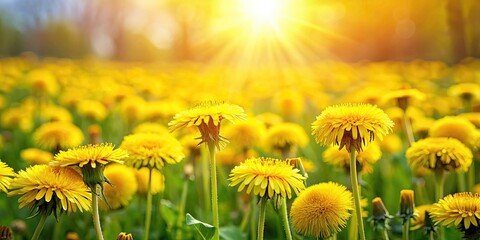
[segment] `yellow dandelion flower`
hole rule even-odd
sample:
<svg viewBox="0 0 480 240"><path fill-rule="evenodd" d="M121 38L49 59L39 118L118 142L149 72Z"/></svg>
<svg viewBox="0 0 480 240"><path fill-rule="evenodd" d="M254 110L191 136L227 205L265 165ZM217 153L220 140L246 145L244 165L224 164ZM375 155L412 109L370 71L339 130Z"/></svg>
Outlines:
<svg viewBox="0 0 480 240"><path fill-rule="evenodd" d="M13 169L11 168L5 163L1 161L0 162L0 190L4 192L6 192L8 191L11 180L11 177L13 177L16 175Z"/></svg>
<svg viewBox="0 0 480 240"><path fill-rule="evenodd" d="M117 237L116 240L133 240L133 238L132 234L128 233L127 235L125 232L121 232Z"/></svg>
<svg viewBox="0 0 480 240"><path fill-rule="evenodd" d="M27 77L28 82L35 92L36 93L40 95L53 95L57 93L58 91L58 84L55 77L49 70L43 69L36 69L29 72L26 77Z"/></svg>
<svg viewBox="0 0 480 240"><path fill-rule="evenodd" d="M412 123L412 129L415 135L419 137L420 138L426 138L431 127L434 123L436 121L432 118L416 118Z"/></svg>
<svg viewBox="0 0 480 240"><path fill-rule="evenodd" d="M382 155L380 148L377 144L374 143L369 145L361 152L356 155L357 164L358 170L362 173L372 173L373 169L372 165L380 159ZM349 152L345 149L339 150L337 147L331 146L323 152L323 160L327 163L344 169L349 171L350 165L350 156Z"/></svg>
<svg viewBox="0 0 480 240"><path fill-rule="evenodd" d="M264 125L259 121L255 119L250 119L250 117L247 121L243 121L232 125L228 125L225 129L225 136L234 144L242 149L247 148L252 148L258 144L262 141L266 131Z"/></svg>
<svg viewBox="0 0 480 240"><path fill-rule="evenodd" d="M1 122L3 127L13 129L13 128L17 128L24 132L30 132L33 127L33 112L29 111L23 107L19 106L21 107L15 107L9 108L2 112L1 118Z"/></svg>
<svg viewBox="0 0 480 240"><path fill-rule="evenodd" d="M93 100L89 100L85 99L86 100L82 100L76 105L76 109L79 115L89 119L97 121L101 121L106 118L107 114L108 116L108 111L106 107L101 102Z"/></svg>
<svg viewBox="0 0 480 240"><path fill-rule="evenodd" d="M458 227L462 230L467 232L469 228L477 229L477 235L478 231L480 219L480 194L473 194L469 192L464 192L462 193L456 193L452 195L448 195L442 199L440 199L438 203L433 204L430 214L433 220L436 224L440 224L445 226L449 226L453 225Z"/></svg>
<svg viewBox="0 0 480 240"><path fill-rule="evenodd" d="M293 167L289 162L270 158L261 158L249 158L231 170L229 181L232 187L239 185L238 192L242 191L246 187L247 187L246 191L249 195L253 189L253 194L263 197L272 198L277 196L287 198L292 198L292 190L298 195L300 191L305 188L303 181L305 178L299 174L299 170Z"/></svg>
<svg viewBox="0 0 480 240"><path fill-rule="evenodd" d="M137 192L142 195L146 195L148 190L148 186L149 170L148 168L141 168L137 170L136 169L135 173L137 184L138 185ZM158 169L151 169L152 178L151 185L151 194L154 195L164 191L165 186L164 181L165 183L165 178Z"/></svg>
<svg viewBox="0 0 480 240"><path fill-rule="evenodd" d="M146 103L144 99L140 97L131 95L133 96L131 96L125 97L122 101L120 105L120 111L124 119L130 124L132 124L138 121L143 119L145 115Z"/></svg>
<svg viewBox="0 0 480 240"><path fill-rule="evenodd" d="M201 155L200 149L198 145L198 141L196 140L200 137L196 134L198 133L188 133L190 134L185 134L182 138L181 136L180 142L182 145L185 151L185 155L188 156L193 157L197 157Z"/></svg>
<svg viewBox="0 0 480 240"><path fill-rule="evenodd" d="M380 109L375 106L367 104L343 104L334 106L328 107L320 114L312 124L312 133L315 137L317 142L325 146L334 145L339 145L339 149L346 147L348 152L354 147L356 151L361 152L364 147L377 138L381 140L391 131L394 124L390 118Z"/></svg>
<svg viewBox="0 0 480 240"><path fill-rule="evenodd" d="M45 148L51 150L62 149L66 149L71 147L75 147L79 145L83 142L84 138L82 131L78 127L71 123L67 122L51 122L41 125L33 134L33 139L36 145L40 147Z"/></svg>
<svg viewBox="0 0 480 240"><path fill-rule="evenodd" d="M463 143L470 146L474 145L476 138L475 132L476 128L472 123L465 119L460 117L454 116L447 116L442 118L435 121L429 130L429 137L448 137L455 138L459 140Z"/></svg>
<svg viewBox="0 0 480 240"><path fill-rule="evenodd" d="M385 136L384 140L379 143L379 145L382 151L386 153L392 154L400 152L403 148L403 143L401 138L396 134L388 134L390 135Z"/></svg>
<svg viewBox="0 0 480 240"><path fill-rule="evenodd" d="M346 187L334 182L330 182L313 185L302 191L298 197L294 201L291 208L290 215L293 229L303 235L316 238L326 238L341 231L341 229L345 227L348 219L351 215L349 211L353 210L353 200L352 193L346 189Z"/></svg>
<svg viewBox="0 0 480 240"><path fill-rule="evenodd" d="M175 115L173 120L168 123L171 131L174 131L181 128L193 126L197 126L201 134L201 143L215 144L218 150L222 144L228 141L220 135L220 124L223 119L225 119L233 123L237 120L245 120L246 115L241 107L237 105L221 102L203 102L203 103L193 108L186 110Z"/></svg>
<svg viewBox="0 0 480 240"><path fill-rule="evenodd" d="M34 148L29 148L21 151L21 158L33 165L34 164L47 164L51 161L53 160L53 154L49 152L40 149Z"/></svg>
<svg viewBox="0 0 480 240"><path fill-rule="evenodd" d="M42 122L52 122L57 121L68 122L72 122L72 117L69 111L65 108L53 105L47 105L49 106L42 107L40 110L40 117L42 120Z"/></svg>
<svg viewBox="0 0 480 240"><path fill-rule="evenodd" d="M465 119L469 121L477 127L475 128L480 128L480 112L471 112L467 113L462 113L457 116Z"/></svg>
<svg viewBox="0 0 480 240"><path fill-rule="evenodd" d="M150 122L145 122L136 126L132 131L134 133L150 133L161 134L165 134L169 132L167 128L163 125L158 123Z"/></svg>
<svg viewBox="0 0 480 240"><path fill-rule="evenodd" d="M19 198L20 208L27 206L31 209L35 209L39 213L47 215L54 214L55 216L59 213L68 212L75 212L78 208L81 212L90 210L91 195L80 174L71 168L67 167L58 167L46 165L35 165L19 172L17 176L12 181L10 187L13 191L9 192L8 196L23 195Z"/></svg>
<svg viewBox="0 0 480 240"><path fill-rule="evenodd" d="M302 114L304 110L304 102L303 95L297 91L289 89L285 89L277 92L273 98L273 104L274 108L278 110L283 116L290 117L297 115Z"/></svg>
<svg viewBox="0 0 480 240"><path fill-rule="evenodd" d="M433 206L432 204L429 204L425 205L415 206L415 213L416 217L410 220L411 230L415 230L423 228L425 225L425 212L428 211L430 212L432 210L430 210Z"/></svg>
<svg viewBox="0 0 480 240"><path fill-rule="evenodd" d="M152 101L147 103L146 107L145 116L145 120L152 121L163 121L169 119L171 119L175 114L179 112L183 109L185 109L185 105L184 102L176 100L163 100L161 101Z"/></svg>
<svg viewBox="0 0 480 240"><path fill-rule="evenodd" d="M125 136L121 144L120 148L124 149L129 153L129 157L127 158L125 163L129 166L137 168L147 167L160 169L167 164L175 164L181 161L184 157L182 146L179 141L169 134L139 133Z"/></svg>
<svg viewBox="0 0 480 240"><path fill-rule="evenodd" d="M443 169L449 171L467 171L472 162L472 151L458 140L453 138L434 138L430 137L418 141L412 144L412 146L407 149L406 156L409 164L412 169L422 168L437 169Z"/></svg>
<svg viewBox="0 0 480 240"><path fill-rule="evenodd" d="M408 89L403 89L395 90L388 92L383 96L382 101L385 102L391 101L395 101L397 106L402 109L406 110L412 100L418 100L420 101L425 99L426 98L425 94L420 91L416 89L410 89L406 88Z"/></svg>
<svg viewBox="0 0 480 240"><path fill-rule="evenodd" d="M109 183L104 186L104 196L110 208L109 209L107 205L104 200L99 203L100 207L105 210L112 210L127 206L129 202L137 191L138 186L135 173L133 169L121 164L109 164L104 170L104 176L108 179Z"/></svg>
<svg viewBox="0 0 480 240"><path fill-rule="evenodd" d="M459 83L448 88L447 93L448 95L465 99L471 99L469 100L476 99L480 99L480 84L476 83Z"/></svg>
<svg viewBox="0 0 480 240"><path fill-rule="evenodd" d="M269 112L264 112L264 113L257 115L256 118L257 119L263 123L267 129L279 123L283 122L283 121L282 117L276 114Z"/></svg>
<svg viewBox="0 0 480 240"><path fill-rule="evenodd" d="M100 144L91 144L83 146L76 147L65 151L61 151L53 157L55 158L50 164L54 166L78 166L82 168L86 165L90 165L91 168L95 168L99 165L106 165L112 162L118 163L122 163L124 158L128 157L128 153L122 149L114 149L114 145L110 143L104 143Z"/></svg>
<svg viewBox="0 0 480 240"><path fill-rule="evenodd" d="M275 125L268 129L264 139L265 146L268 150L272 150L279 151L282 153L288 153L295 150L298 147L304 147L308 142L308 138L307 134L303 128L299 125L294 123L280 123Z"/></svg>

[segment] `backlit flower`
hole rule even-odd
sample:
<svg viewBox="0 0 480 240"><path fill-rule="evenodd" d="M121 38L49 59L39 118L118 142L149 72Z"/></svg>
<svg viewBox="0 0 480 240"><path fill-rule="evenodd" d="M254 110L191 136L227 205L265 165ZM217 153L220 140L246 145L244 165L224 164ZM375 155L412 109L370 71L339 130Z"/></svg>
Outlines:
<svg viewBox="0 0 480 240"><path fill-rule="evenodd" d="M148 187L149 169L147 168L141 168L137 170L136 169L135 174L136 178L138 187L137 192L143 195L147 194ZM165 186L164 181L165 183L165 178L158 169L150 169L152 170L152 174L151 179L152 177L151 186L151 194L154 195L164 191Z"/></svg>
<svg viewBox="0 0 480 240"><path fill-rule="evenodd" d="M346 187L334 182L329 182L327 183L322 183L310 186L300 193L300 194L294 201L291 208L290 215L293 229L303 235L316 238L326 238L341 231L346 225L347 220L351 216L350 211L353 210L353 200L352 193L346 189Z"/></svg>
<svg viewBox="0 0 480 240"><path fill-rule="evenodd" d="M271 199L276 196L290 198L292 197L292 190L298 195L299 192L305 188L303 181L304 177L299 174L299 170L293 167L289 162L270 158L261 158L251 158L246 160L231 170L229 181L232 187L239 185L238 192L242 191L246 186L246 191L249 195L253 189L253 194L257 195L261 197L266 197Z"/></svg>
<svg viewBox="0 0 480 240"><path fill-rule="evenodd" d="M81 212L90 210L91 195L80 174L71 168L67 167L60 167L45 165L35 165L19 172L17 176L12 181L10 185L11 192L9 192L8 196L23 195L19 198L20 208L27 206L31 209L36 211L41 214L49 215L53 213L55 216L64 212L75 212L78 208Z"/></svg>
<svg viewBox="0 0 480 240"><path fill-rule="evenodd" d="M97 121L101 121L106 118L106 117L108 113L107 109L101 102L92 100L82 100L76 105L76 109L79 115L85 117L85 118Z"/></svg>
<svg viewBox="0 0 480 240"><path fill-rule="evenodd" d="M21 151L21 156L23 159L31 164L47 164L51 161L52 161L54 157L52 153L35 148L29 148Z"/></svg>
<svg viewBox="0 0 480 240"><path fill-rule="evenodd" d="M104 186L104 196L108 204L109 208L107 206L104 201L100 202L100 207L105 210L112 210L127 206L129 202L137 191L137 182L135 174L133 169L121 164L109 164L104 170L104 176L108 179L109 183Z"/></svg>
<svg viewBox="0 0 480 240"><path fill-rule="evenodd" d="M134 133L149 133L164 134L168 133L168 129L163 125L158 123L150 122L145 122L136 126L132 131Z"/></svg>
<svg viewBox="0 0 480 240"><path fill-rule="evenodd" d="M431 204L427 204L429 205L424 205L416 206L415 209L415 214L417 215L416 217L411 219L411 230L415 230L423 228L425 225L425 212L430 210L431 209L433 205Z"/></svg>
<svg viewBox="0 0 480 240"><path fill-rule="evenodd" d="M129 156L126 160L125 164L137 168L147 167L160 169L167 164L175 164L181 161L184 157L183 149L179 141L169 134L141 133L133 134L124 137L120 147L128 152Z"/></svg>
<svg viewBox="0 0 480 240"><path fill-rule="evenodd" d="M397 106L404 110L406 110L412 100L423 100L426 98L425 94L420 91L416 89L401 89L397 90L394 90L386 93L383 97L383 102L394 101L395 101Z"/></svg>
<svg viewBox="0 0 480 240"><path fill-rule="evenodd" d="M439 200L439 202L434 204L430 210L430 214L433 220L436 224L440 224L446 226L457 226L461 230L465 232L471 232L468 230L476 230L477 235L478 234L480 218L480 194L473 194L469 192L464 192L460 193L456 193L452 195L448 195L442 199Z"/></svg>
<svg viewBox="0 0 480 240"><path fill-rule="evenodd" d="M280 123L275 125L268 129L264 140L265 142L265 147L270 150L280 151L282 153L287 153L294 150L298 147L304 147L308 142L308 137L304 129L300 125L293 123Z"/></svg>
<svg viewBox="0 0 480 240"><path fill-rule="evenodd" d="M264 125L259 121L255 119L247 119L247 121L243 121L232 125L228 125L225 129L225 136L233 143L241 149L254 147L262 141L266 131Z"/></svg>
<svg viewBox="0 0 480 240"><path fill-rule="evenodd" d="M171 131L186 127L197 126L201 134L201 143L213 143L219 150L221 145L222 145L228 141L220 135L220 124L223 119L225 119L233 123L238 120L245 120L246 115L241 107L237 105L221 102L205 102L195 107L187 110L186 110L175 115L172 121L169 122L168 125Z"/></svg>
<svg viewBox="0 0 480 240"><path fill-rule="evenodd" d="M353 146L359 153L365 147L376 138L381 139L390 132L394 124L390 118L380 109L375 106L367 104L343 104L326 108L316 119L312 125L312 133L315 137L316 141L321 144L326 146L333 145L338 145L340 150L345 146L349 153Z"/></svg>
<svg viewBox="0 0 480 240"><path fill-rule="evenodd" d="M435 121L429 130L429 137L448 137L455 138L459 140L463 143L470 146L475 144L476 138L475 131L476 133L476 127L472 123L465 119L461 117L453 116L447 116Z"/></svg>
<svg viewBox="0 0 480 240"><path fill-rule="evenodd" d="M458 97L465 99L471 99L469 100L476 99L480 99L480 84L476 83L459 83L448 88L448 92L447 90L448 95Z"/></svg>
<svg viewBox="0 0 480 240"><path fill-rule="evenodd" d="M34 142L40 147L48 149L48 150L65 149L78 146L83 142L84 138L82 131L78 127L71 123L67 122L50 122L42 125L34 131L33 138Z"/></svg>
<svg viewBox="0 0 480 240"><path fill-rule="evenodd" d="M122 149L114 149L114 145L110 143L103 143L101 144L91 144L83 146L76 147L65 151L60 151L60 153L56 154L53 161L52 160L51 165L56 166L78 166L82 168L86 165L90 165L92 168L96 168L98 164L99 165L106 165L112 162L118 163L122 163L124 158L129 157L126 151Z"/></svg>
<svg viewBox="0 0 480 240"><path fill-rule="evenodd" d="M11 177L13 177L16 175L13 169L11 168L5 163L1 161L0 162L0 191L6 192L8 191L11 180Z"/></svg>
<svg viewBox="0 0 480 240"><path fill-rule="evenodd" d="M467 171L472 162L472 153L469 148L468 148L458 140L454 138L436 138L430 137L418 141L412 144L412 146L407 149L406 155L408 162L412 169L422 168L437 169L443 169L449 171Z"/></svg>

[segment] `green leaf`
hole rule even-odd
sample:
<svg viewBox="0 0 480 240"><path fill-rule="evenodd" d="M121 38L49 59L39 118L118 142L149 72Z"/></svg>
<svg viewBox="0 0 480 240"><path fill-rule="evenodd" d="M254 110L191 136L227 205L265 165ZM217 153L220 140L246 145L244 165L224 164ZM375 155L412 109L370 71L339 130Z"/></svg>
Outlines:
<svg viewBox="0 0 480 240"><path fill-rule="evenodd" d="M193 225L200 235L204 240L208 240L212 239L215 234L216 229L215 228L215 227L207 223L202 222L196 219L188 213L186 215L186 224L190 226L191 225Z"/></svg>
<svg viewBox="0 0 480 240"><path fill-rule="evenodd" d="M223 240L242 240L246 239L246 234L242 232L240 228L236 226L225 226L227 227L222 227L220 230L220 238Z"/></svg>
<svg viewBox="0 0 480 240"><path fill-rule="evenodd" d="M178 212L175 205L169 201L162 198L160 208L160 213L166 224L168 229L170 230L171 229L175 226L176 222L176 220L178 217Z"/></svg>

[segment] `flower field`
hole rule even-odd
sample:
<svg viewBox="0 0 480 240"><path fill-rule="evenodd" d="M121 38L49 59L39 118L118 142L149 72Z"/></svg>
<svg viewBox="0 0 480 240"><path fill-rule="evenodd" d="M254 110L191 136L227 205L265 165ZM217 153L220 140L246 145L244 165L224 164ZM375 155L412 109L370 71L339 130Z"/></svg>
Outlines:
<svg viewBox="0 0 480 240"><path fill-rule="evenodd" d="M254 69L248 78L239 79L228 74L239 70L220 65L214 67L191 63L179 64L130 63L98 60L40 59L26 55L19 57L2 59L0 66L1 151L0 180L0 234L13 234L13 239L99 239L99 233L106 239L143 239L148 234L148 239L314 239L318 238L355 239L459 239L463 236L476 240L479 231L480 205L478 166L478 128L480 121L480 62L471 58L453 66L434 61L348 63L337 61L324 61L277 71L264 66Z"/></svg>
<svg viewBox="0 0 480 240"><path fill-rule="evenodd" d="M480 0L385 1L381 0L228 0L132 0L110 1L86 0L2 0L0 4L0 240L129 240L133 239L154 240L313 240L437 240L480 239L480 17Z"/></svg>

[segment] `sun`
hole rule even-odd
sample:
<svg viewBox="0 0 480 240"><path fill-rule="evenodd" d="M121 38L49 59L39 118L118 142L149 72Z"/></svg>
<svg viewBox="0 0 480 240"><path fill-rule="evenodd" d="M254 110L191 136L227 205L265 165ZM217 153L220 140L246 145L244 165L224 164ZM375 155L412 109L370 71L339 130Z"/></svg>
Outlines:
<svg viewBox="0 0 480 240"><path fill-rule="evenodd" d="M250 20L253 25L258 26L273 25L277 25L283 9L282 1L276 0L244 0L240 2L242 8L246 18Z"/></svg>

